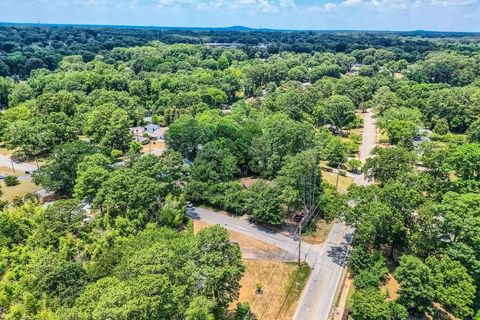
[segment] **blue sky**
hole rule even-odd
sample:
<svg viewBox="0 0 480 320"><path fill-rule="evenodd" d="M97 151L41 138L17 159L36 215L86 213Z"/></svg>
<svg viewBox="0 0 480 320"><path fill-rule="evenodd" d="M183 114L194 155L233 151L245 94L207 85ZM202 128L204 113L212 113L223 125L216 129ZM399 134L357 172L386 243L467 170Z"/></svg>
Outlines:
<svg viewBox="0 0 480 320"><path fill-rule="evenodd" d="M351 29L374 30L415 30L419 29L447 31L480 31L480 0L0 0L0 22L28 22L90 24L150 25L165 26L198 26L213 27L239 25L255 27L295 29Z"/></svg>

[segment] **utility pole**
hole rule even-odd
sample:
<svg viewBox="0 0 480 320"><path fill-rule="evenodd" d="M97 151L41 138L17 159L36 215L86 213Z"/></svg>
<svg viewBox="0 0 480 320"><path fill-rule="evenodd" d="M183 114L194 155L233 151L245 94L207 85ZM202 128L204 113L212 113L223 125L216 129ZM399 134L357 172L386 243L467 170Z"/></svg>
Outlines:
<svg viewBox="0 0 480 320"><path fill-rule="evenodd" d="M336 190L338 191L339 178L340 174L340 170L341 164L339 164L337 169L337 173L336 186Z"/></svg>
<svg viewBox="0 0 480 320"><path fill-rule="evenodd" d="M298 250L298 266L302 265L301 264L301 240L302 242L301 236L302 228L303 218L301 222L300 221L298 237L299 241Z"/></svg>
<svg viewBox="0 0 480 320"><path fill-rule="evenodd" d="M10 158L12 167L13 173L15 173L14 163L12 158Z"/></svg>

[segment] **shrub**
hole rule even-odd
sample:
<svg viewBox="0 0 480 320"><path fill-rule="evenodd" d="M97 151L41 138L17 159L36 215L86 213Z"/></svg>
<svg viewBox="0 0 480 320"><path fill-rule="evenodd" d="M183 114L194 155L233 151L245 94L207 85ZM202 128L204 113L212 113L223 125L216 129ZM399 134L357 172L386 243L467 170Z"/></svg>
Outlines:
<svg viewBox="0 0 480 320"><path fill-rule="evenodd" d="M446 119L444 118L440 118L442 119L437 120L434 127L433 132L440 135L444 135L448 133L449 131L449 125Z"/></svg>
<svg viewBox="0 0 480 320"><path fill-rule="evenodd" d="M9 187L18 185L20 182L18 178L19 177L8 175L10 176L5 177L4 181L6 185L7 186Z"/></svg>
<svg viewBox="0 0 480 320"><path fill-rule="evenodd" d="M362 166L362 162L358 159L355 158L353 159L348 160L347 164L346 164L348 171L356 173L360 171Z"/></svg>

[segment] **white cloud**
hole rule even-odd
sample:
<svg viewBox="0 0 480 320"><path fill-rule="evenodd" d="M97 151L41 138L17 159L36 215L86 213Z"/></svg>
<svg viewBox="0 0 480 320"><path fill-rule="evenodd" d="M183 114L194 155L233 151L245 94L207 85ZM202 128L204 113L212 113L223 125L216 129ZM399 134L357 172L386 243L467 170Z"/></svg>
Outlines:
<svg viewBox="0 0 480 320"><path fill-rule="evenodd" d="M362 0L345 0L340 4L341 6L352 7L361 5L365 2Z"/></svg>
<svg viewBox="0 0 480 320"><path fill-rule="evenodd" d="M447 6L462 6L474 4L478 2L478 0L433 0L429 1L432 5Z"/></svg>

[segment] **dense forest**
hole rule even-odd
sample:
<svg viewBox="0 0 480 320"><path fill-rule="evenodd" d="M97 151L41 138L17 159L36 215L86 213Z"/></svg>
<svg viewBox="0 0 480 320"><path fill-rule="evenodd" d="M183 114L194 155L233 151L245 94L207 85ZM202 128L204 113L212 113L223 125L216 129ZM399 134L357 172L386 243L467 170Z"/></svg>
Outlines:
<svg viewBox="0 0 480 320"><path fill-rule="evenodd" d="M291 52L312 54L316 52L349 53L370 48L388 49L395 54L396 59L405 59L410 62L420 59L429 51L448 49L470 53L478 49L479 34L468 33L414 32L348 32L278 31L264 32L260 30L241 28L201 30L171 30L167 28L147 28L68 26L44 26L0 25L0 76L17 76L23 79L29 76L31 71L39 68L56 69L63 57L70 55L81 55L84 62L88 62L94 59L95 55L118 47L142 46L151 41L160 41L166 44L184 43L189 44L220 43L236 43L244 46L244 50L250 58L257 56L264 57L286 51Z"/></svg>
<svg viewBox="0 0 480 320"><path fill-rule="evenodd" d="M311 210L319 219L344 221L356 229L349 265L355 284L351 314L352 319L400 319L448 314L464 319L480 319L480 48L475 35L368 33L188 31L65 27L11 27L0 27L0 138L16 159L40 161L40 168L32 173L34 183L57 195L57 201L42 205L32 194L3 205L0 215L0 319L255 319L247 304L230 305L239 297L239 281L245 271L238 245L229 241L228 232L217 225L195 233L187 216L187 204L204 205L238 215L249 215L254 224L280 226L301 210ZM378 127L389 142L378 146L364 165L358 160L363 111L374 109ZM160 155L142 154L143 140L130 129L150 123L166 128L166 150ZM352 186L344 194L322 179L321 163L343 175L363 172L374 184L367 186ZM379 287L393 276L400 286L398 299L389 299ZM246 44L238 48L207 47L206 42L232 42ZM239 180L250 175L257 181L247 188Z"/></svg>

